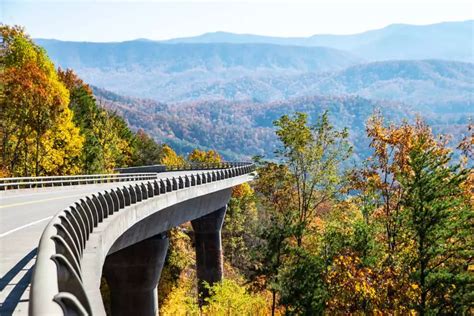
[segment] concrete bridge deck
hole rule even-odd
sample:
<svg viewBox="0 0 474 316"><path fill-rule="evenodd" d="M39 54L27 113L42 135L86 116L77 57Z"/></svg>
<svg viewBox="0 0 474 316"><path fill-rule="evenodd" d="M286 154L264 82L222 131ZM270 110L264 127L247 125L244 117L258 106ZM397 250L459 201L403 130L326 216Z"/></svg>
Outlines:
<svg viewBox="0 0 474 316"><path fill-rule="evenodd" d="M0 191L0 315L28 315L29 290L32 271L35 261L38 244L42 233L51 218L57 213L82 197L96 192L138 183L130 181L130 182L95 184L71 186L13 190L9 191ZM194 174L200 171L178 171L158 173L158 179Z"/></svg>

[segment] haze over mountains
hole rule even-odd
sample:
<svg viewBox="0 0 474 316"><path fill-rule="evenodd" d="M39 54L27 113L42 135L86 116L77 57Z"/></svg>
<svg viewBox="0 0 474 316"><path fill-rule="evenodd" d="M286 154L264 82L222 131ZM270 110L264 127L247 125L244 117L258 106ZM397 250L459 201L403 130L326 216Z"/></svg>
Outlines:
<svg viewBox="0 0 474 316"><path fill-rule="evenodd" d="M292 38L263 36L248 34L238 34L222 32L208 33L195 37L172 39L165 42L172 43L262 43L284 45L309 46L323 46L347 51L366 59L371 60L410 59L446 59L473 62L474 58L472 40L474 29L474 20L456 22L446 22L428 25L393 24L384 28L351 35L332 35L326 34Z"/></svg>
<svg viewBox="0 0 474 316"><path fill-rule="evenodd" d="M250 156L257 153L271 155L273 146L271 120L276 119L276 114L290 113L295 110L305 110L315 116L325 108L331 109L341 126L350 126L354 135L353 141L361 143L359 136L363 134L363 123L375 108L381 107L395 119L423 114L439 130L460 134L460 129L474 113L474 21L442 23L424 26L403 25L399 24L355 35L317 35L306 38L281 38L218 32L195 37L160 41L139 40L117 43L68 42L38 39L37 43L44 47L56 64L64 68L72 68L87 82L98 87L97 92L102 101L125 116L135 128L144 128L158 139L173 143L184 152L195 146L218 149L229 157Z"/></svg>

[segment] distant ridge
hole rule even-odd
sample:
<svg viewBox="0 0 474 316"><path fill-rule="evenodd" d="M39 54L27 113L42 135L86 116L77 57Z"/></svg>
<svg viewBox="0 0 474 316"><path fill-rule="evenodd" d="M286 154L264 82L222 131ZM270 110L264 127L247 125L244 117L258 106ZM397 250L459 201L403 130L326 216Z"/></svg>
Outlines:
<svg viewBox="0 0 474 316"><path fill-rule="evenodd" d="M336 35L324 34L307 37L277 37L248 34L239 34L223 32L206 33L200 36L171 39L163 42L170 43L262 43L282 45L313 46L322 46L345 50L370 60L409 59L445 59L474 62L474 20L457 22L444 22L426 25L393 24L383 28L350 35Z"/></svg>
<svg viewBox="0 0 474 316"><path fill-rule="evenodd" d="M81 42L36 39L35 42L46 49L50 57L60 66L76 68L86 67L113 68L133 68L137 65L144 66L165 73L174 73L191 70L215 70L236 67L253 70L260 69L294 71L330 71L344 68L363 61L347 52L331 48L319 47L284 46L272 44L261 44L203 43L177 43L172 45L155 41L139 40L114 43L103 43Z"/></svg>

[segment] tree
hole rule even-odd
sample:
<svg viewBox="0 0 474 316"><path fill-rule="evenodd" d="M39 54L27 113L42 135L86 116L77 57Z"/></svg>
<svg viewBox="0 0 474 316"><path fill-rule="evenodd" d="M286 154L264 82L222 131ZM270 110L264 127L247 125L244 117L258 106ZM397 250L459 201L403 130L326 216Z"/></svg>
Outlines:
<svg viewBox="0 0 474 316"><path fill-rule="evenodd" d="M132 164L136 166L151 165L158 164L162 161L163 157L163 148L157 144L154 140L141 129L139 129L135 135L135 145L134 150L132 156Z"/></svg>
<svg viewBox="0 0 474 316"><path fill-rule="evenodd" d="M257 265L257 273L265 277L266 287L270 289L272 293L272 315L274 315L276 310L278 283L278 274L283 262L284 256L289 245L289 239L292 234L291 224L294 219L294 214L292 211L295 207L296 195L290 183L291 175L287 166L273 163L266 163L258 169L255 187L260 205L259 216L258 220L260 224L257 234L259 241L255 246L256 250L255 253Z"/></svg>
<svg viewBox="0 0 474 316"><path fill-rule="evenodd" d="M232 280L224 280L209 287L210 297L206 298L207 304L200 310L196 301L193 297L195 294L192 289L193 284L189 278L177 286L171 294L160 307L160 314L167 315L216 315L220 316L229 315L264 315L267 311L267 306L265 298L262 294L249 292L247 288Z"/></svg>
<svg viewBox="0 0 474 316"><path fill-rule="evenodd" d="M96 173L104 173L108 171L106 165L103 141L100 139L99 132L105 128L105 121L108 115L104 115L103 110L98 107L92 93L90 87L86 84L70 69L63 70L59 67L58 72L59 77L69 91L70 95L70 100L69 107L74 113L74 123L80 128L81 134L85 139L82 155L82 171L87 174Z"/></svg>
<svg viewBox="0 0 474 316"><path fill-rule="evenodd" d="M347 139L349 134L346 129L338 131L330 124L327 111L318 118L316 125L308 125L306 113L297 113L292 117L285 115L274 123L277 128L276 133L282 144L281 148L277 151L277 155L288 167L291 174L291 184L296 194L294 233L298 246L302 246L304 236L309 225L314 218L319 207L336 197L343 183L340 172L342 163L350 156L351 150Z"/></svg>
<svg viewBox="0 0 474 316"><path fill-rule="evenodd" d="M72 115L71 111L64 111L58 118L58 123L45 133L41 140L44 152L40 158L40 168L47 174L53 175L76 174L82 173L82 158L84 139L79 133L79 129L75 126L71 117Z"/></svg>
<svg viewBox="0 0 474 316"><path fill-rule="evenodd" d="M200 163L210 163L210 164L214 163L218 163L222 161L222 159L220 155L216 151L212 150L207 151L202 151L198 149L194 149L188 156L187 160L191 162Z"/></svg>
<svg viewBox="0 0 474 316"><path fill-rule="evenodd" d="M222 230L222 240L225 257L233 267L237 268L243 273L247 275L251 274L251 255L250 257L251 245L254 240L253 235L256 229L257 221L257 211L255 203L255 195L253 190L248 183L244 183L233 188L232 192L232 196L228 204L226 215Z"/></svg>
<svg viewBox="0 0 474 316"><path fill-rule="evenodd" d="M205 299L207 304L203 307L202 313L206 315L262 315L266 313L267 309L266 303L264 297L256 293L249 293L245 287L232 280L224 280L209 287L210 297Z"/></svg>
<svg viewBox="0 0 474 316"><path fill-rule="evenodd" d="M338 131L333 128L326 113L319 117L315 125L309 125L307 115L302 113L296 113L292 117L285 115L274 123L277 128L276 133L281 142L281 146L276 153L283 164L266 163L258 171L258 176L255 186L262 207L259 220L262 226L262 230L259 235L261 241L261 245L256 253L261 266L261 273L266 276L269 286L272 291L273 311L275 310L277 292L288 293L294 290L291 284L304 285L310 285L301 279L292 279L292 282L284 282L279 276L280 270L286 271L284 275L288 276L304 278L299 269L285 268L285 264L290 265L296 262L305 262L312 266L308 260L299 260L299 255L308 251L304 248L309 246L307 239L314 234L315 227L314 223L327 204L335 199L343 185L341 174L341 165L349 156L351 150L347 140L348 135L346 130ZM300 288L302 292L313 290L309 288ZM286 300L289 296L281 296Z"/></svg>
<svg viewBox="0 0 474 316"><path fill-rule="evenodd" d="M160 163L165 165L168 166L182 166L185 164L185 160L175 152L172 148L165 144L164 145L163 143L162 148L163 155L161 160Z"/></svg>
<svg viewBox="0 0 474 316"><path fill-rule="evenodd" d="M411 256L406 264L415 268L410 276L417 289L417 296L414 306L420 315L444 313L461 314L468 313L474 287L474 276L467 270L474 257L474 212L469 200L470 196L465 194L463 187L467 182L468 169L461 169L460 165L452 164L450 155L431 146L427 146L429 140L424 137L419 137L413 145L408 154L407 168L402 171L398 178L403 189L402 204L403 210L402 215L403 225L410 239L414 240L416 244L416 252Z"/></svg>
<svg viewBox="0 0 474 316"><path fill-rule="evenodd" d="M374 153L365 163L364 167L354 173L354 188L360 191L355 200L363 213L365 225L369 228L370 235L365 235L378 242L375 248L382 247L374 252L375 247L371 247L372 256L362 256L365 263L381 277L377 286L377 296L383 298L378 301L378 310L387 311L408 312L419 304L420 298L420 284L413 276L413 267L417 265L417 255L420 245L415 237L414 228L409 220L411 212L407 210L407 194L410 187L406 179L414 175L412 154L414 150L420 153L430 153L429 156L444 161L449 153L445 137L433 135L430 128L422 120L418 119L412 124L405 121L398 125L385 125L382 117L377 113L368 122L367 131ZM441 238L430 240L431 246L437 249L446 242ZM436 217L431 219L432 214L427 213L423 220L427 223L436 223ZM452 298L449 291L445 291L446 298ZM436 188L435 184L424 183L430 187Z"/></svg>
<svg viewBox="0 0 474 316"><path fill-rule="evenodd" d="M328 295L326 287L324 283L325 263L323 257L307 251L301 248L295 248L293 254L288 261L282 267L280 271L279 288L281 292L281 296L280 303L286 307L286 314L291 315L319 315L324 313L326 300Z"/></svg>
<svg viewBox="0 0 474 316"><path fill-rule="evenodd" d="M69 93L59 79L54 66L47 56L43 49L34 44L32 40L18 27L0 26L3 43L1 58L2 72L2 92L0 126L2 161L2 168L12 175L39 175L48 174L41 164L41 160L49 160L43 142L45 135L53 130L60 130L59 124L66 124L70 132L68 138L62 139L63 143L69 141L81 146L82 141L78 134L72 130L77 128L70 124L72 117L68 112ZM73 166L67 167L63 166L66 171L78 170ZM76 159L66 160L69 164L76 163Z"/></svg>

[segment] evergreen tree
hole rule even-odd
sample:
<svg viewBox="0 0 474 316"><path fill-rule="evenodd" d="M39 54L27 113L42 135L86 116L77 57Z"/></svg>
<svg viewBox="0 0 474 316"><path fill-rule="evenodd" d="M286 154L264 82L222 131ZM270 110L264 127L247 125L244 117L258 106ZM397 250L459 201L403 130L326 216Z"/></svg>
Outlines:
<svg viewBox="0 0 474 316"><path fill-rule="evenodd" d="M139 166L159 164L164 157L162 147L157 144L154 140L141 129L139 129L135 136L135 145L132 156L132 165Z"/></svg>
<svg viewBox="0 0 474 316"><path fill-rule="evenodd" d="M426 146L427 139L420 138L409 152L408 168L400 174L399 179L404 191L402 202L404 209L402 213L404 229L416 243L416 251L407 263L415 269L411 277L417 289L417 298L414 305L420 315L431 314L467 314L474 297L474 277L468 268L474 258L474 212L463 187L467 181L468 170L452 163L451 156L446 153L440 153L433 148Z"/></svg>

